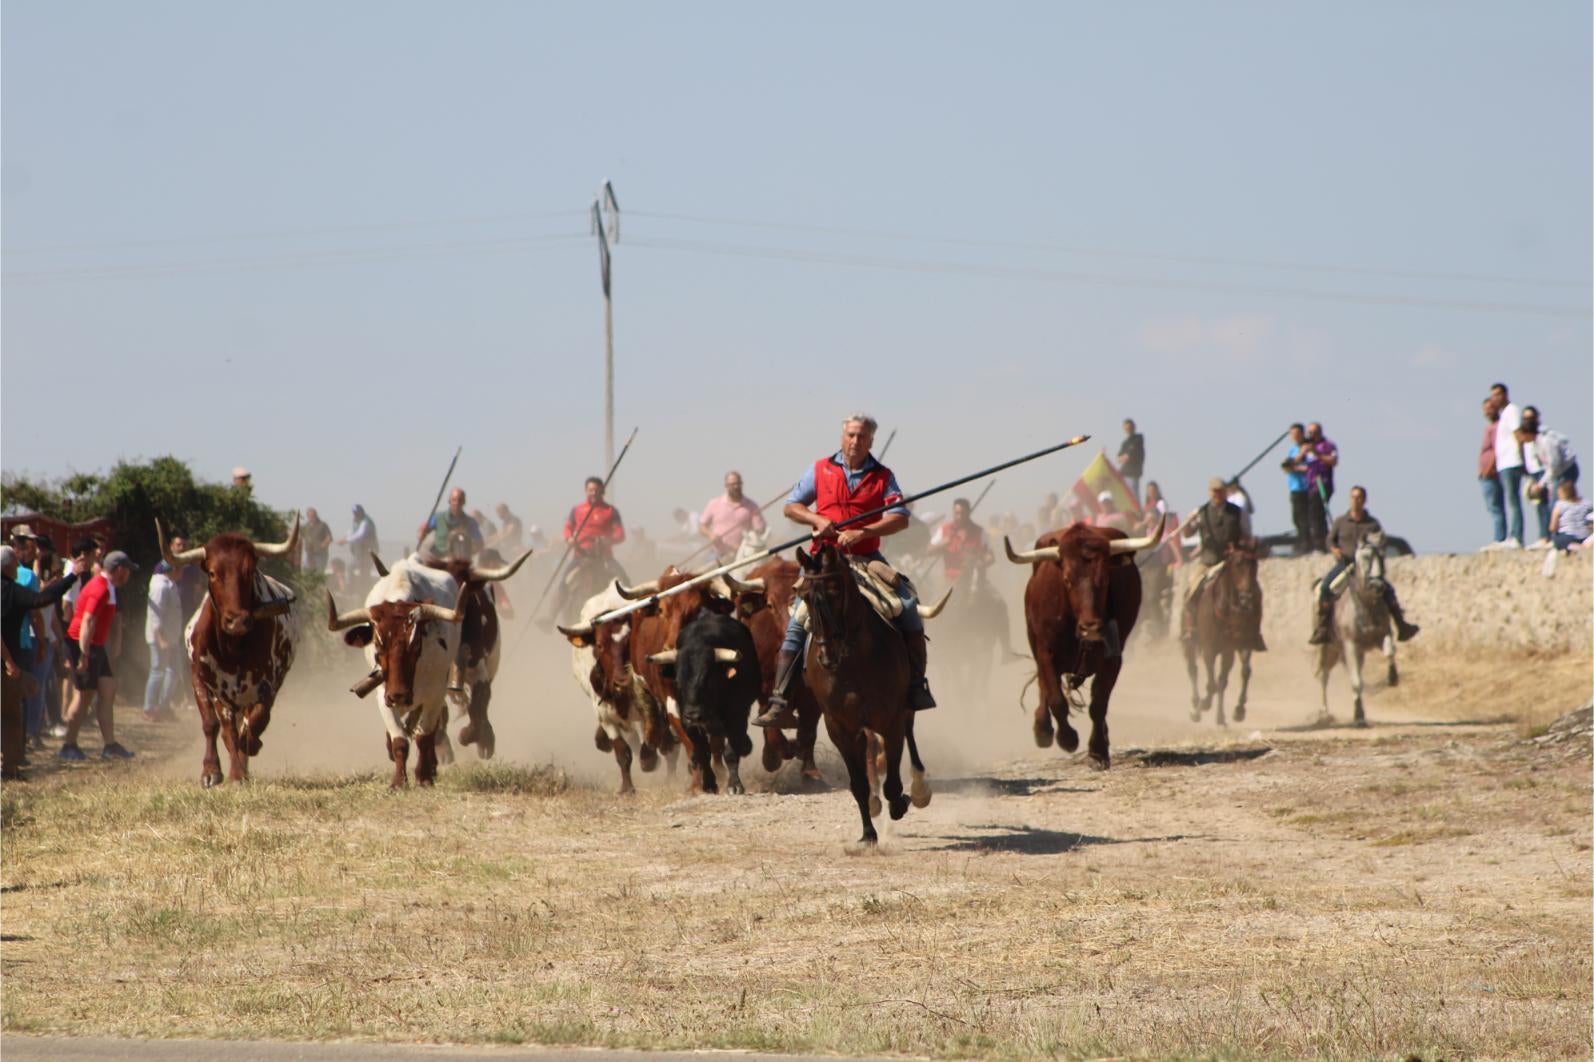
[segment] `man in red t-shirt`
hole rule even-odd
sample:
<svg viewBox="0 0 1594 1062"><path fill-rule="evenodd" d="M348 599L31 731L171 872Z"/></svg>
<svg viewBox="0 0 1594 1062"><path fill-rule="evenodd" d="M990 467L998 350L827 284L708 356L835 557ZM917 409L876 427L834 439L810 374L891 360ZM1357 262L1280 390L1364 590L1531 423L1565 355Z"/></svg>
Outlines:
<svg viewBox="0 0 1594 1062"><path fill-rule="evenodd" d="M115 741L113 712L116 684L107 647L110 643L117 612L117 591L123 588L137 568L124 551L116 550L106 555L101 563L101 570L81 587L68 629L66 647L68 667L74 689L73 699L64 716L67 733L59 755L62 760L81 761L87 758L77 744L79 732L89 701L95 701L97 719L103 742L101 759L131 759L134 754Z"/></svg>
<svg viewBox="0 0 1594 1062"><path fill-rule="evenodd" d="M987 545L984 531L971 519L971 504L967 499L959 498L953 502L952 518L941 525L930 544L928 553L942 555L944 573L949 583L956 583L969 571L987 566L994 562L994 556Z"/></svg>
<svg viewBox="0 0 1594 1062"><path fill-rule="evenodd" d="M618 510L604 500L604 480L593 475L584 482L585 500L571 509L563 526L563 538L570 543L570 565L559 585L549 621L566 615L567 603L573 590L578 587L594 592L615 578L626 580L624 571L613 558L613 548L626 540L625 530Z"/></svg>

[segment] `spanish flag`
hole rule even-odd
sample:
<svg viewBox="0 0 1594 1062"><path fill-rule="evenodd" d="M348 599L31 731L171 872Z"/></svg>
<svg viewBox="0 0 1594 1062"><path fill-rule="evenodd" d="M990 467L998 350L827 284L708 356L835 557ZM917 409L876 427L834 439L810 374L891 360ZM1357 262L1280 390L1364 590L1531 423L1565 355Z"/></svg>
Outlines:
<svg viewBox="0 0 1594 1062"><path fill-rule="evenodd" d="M1126 480L1119 471L1107 458L1105 451L1100 451L1072 488L1072 493L1084 511L1093 515L1101 513L1104 509L1098 500L1103 491L1111 495L1115 511L1123 513L1139 513L1141 508Z"/></svg>

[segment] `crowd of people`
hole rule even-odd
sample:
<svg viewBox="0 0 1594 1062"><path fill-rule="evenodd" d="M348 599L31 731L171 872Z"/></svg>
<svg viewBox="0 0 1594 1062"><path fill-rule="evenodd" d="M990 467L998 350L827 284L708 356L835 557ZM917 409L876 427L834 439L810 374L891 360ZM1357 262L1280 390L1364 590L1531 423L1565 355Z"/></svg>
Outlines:
<svg viewBox="0 0 1594 1062"><path fill-rule="evenodd" d="M1579 463L1567 437L1547 426L1538 407L1531 405L1517 407L1505 383L1495 383L1481 404L1486 425L1478 458L1478 478L1493 527L1493 540L1483 547L1484 551L1532 549L1578 550L1590 539L1590 504L1578 493ZM1526 510L1531 507L1538 538L1528 545Z"/></svg>

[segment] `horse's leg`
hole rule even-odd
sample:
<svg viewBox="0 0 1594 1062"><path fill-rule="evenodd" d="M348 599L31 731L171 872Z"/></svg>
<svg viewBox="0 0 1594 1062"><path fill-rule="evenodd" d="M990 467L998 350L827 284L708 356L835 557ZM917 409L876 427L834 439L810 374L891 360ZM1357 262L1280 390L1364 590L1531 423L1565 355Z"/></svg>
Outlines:
<svg viewBox="0 0 1594 1062"><path fill-rule="evenodd" d="M848 772L850 790L859 810L863 826L863 833L859 840L860 844L873 845L878 844L878 835L873 825L869 807L870 789L867 764L868 748L867 738L863 730L849 736L827 717L826 727L829 737L841 755Z"/></svg>
<svg viewBox="0 0 1594 1062"><path fill-rule="evenodd" d="M219 762L217 740L220 730L219 717L209 694L198 681L193 686L204 737L205 750L202 762L201 782L203 787L209 788L221 783L223 778Z"/></svg>
<svg viewBox="0 0 1594 1062"><path fill-rule="evenodd" d="M867 728L859 732L863 736L866 774L869 789L868 810L871 818L880 817L884 808L880 793L883 769L882 757L884 745L879 735Z"/></svg>
<svg viewBox="0 0 1594 1062"><path fill-rule="evenodd" d="M911 802L905 794L901 776L901 761L904 744L906 722L900 718L884 738L884 748L886 775L883 790L891 820L899 820L906 814ZM904 713L910 719L912 713Z"/></svg>
<svg viewBox="0 0 1594 1062"><path fill-rule="evenodd" d="M1319 646L1315 671L1320 683L1321 702L1317 720L1319 724L1325 723L1330 717L1328 697L1328 688L1333 669L1337 661L1335 660L1336 644L1332 642Z"/></svg>
<svg viewBox="0 0 1594 1062"><path fill-rule="evenodd" d="M1110 754L1107 715L1110 697L1122 667L1122 656L1105 660L1092 681L1089 711L1092 727L1088 748L1088 763L1093 769L1106 770L1110 768Z"/></svg>
<svg viewBox="0 0 1594 1062"><path fill-rule="evenodd" d="M922 809L931 802L932 792L926 778L926 771L918 750L914 733L915 713L910 713L907 718L905 737L910 760L911 773L910 796L914 806Z"/></svg>
<svg viewBox="0 0 1594 1062"><path fill-rule="evenodd" d="M1354 700L1353 726L1366 726L1363 701L1364 678L1363 669L1365 650L1360 644L1356 644L1345 654Z"/></svg>
<svg viewBox="0 0 1594 1062"><path fill-rule="evenodd" d="M1399 687L1399 675L1396 660L1397 650L1395 637L1386 634L1383 644L1383 648L1387 663L1387 684L1390 688Z"/></svg>
<svg viewBox="0 0 1594 1062"><path fill-rule="evenodd" d="M1205 690L1201 702L1200 708L1203 713L1211 707L1217 683L1216 677L1218 654L1216 649L1208 649L1203 652L1203 657L1206 680Z"/></svg>
<svg viewBox="0 0 1594 1062"><path fill-rule="evenodd" d="M1226 646L1221 652L1221 666L1217 677L1215 690L1216 704L1215 724L1220 727L1227 727L1224 711L1224 706L1227 684L1234 660L1234 650Z"/></svg>
<svg viewBox="0 0 1594 1062"><path fill-rule="evenodd" d="M1237 702L1231 716L1236 723L1245 720L1249 683L1252 672L1251 662L1252 650L1244 649L1239 651L1241 683Z"/></svg>
<svg viewBox="0 0 1594 1062"><path fill-rule="evenodd" d="M797 708L799 720L797 735L798 751L801 758L801 775L805 784L821 788L825 787L824 779L816 763L815 752L818 728L822 713L816 701L810 696L802 696Z"/></svg>
<svg viewBox="0 0 1594 1062"><path fill-rule="evenodd" d="M1184 643L1183 649L1186 661L1187 673L1191 689L1190 720L1199 722L1204 707L1200 696L1199 673L1199 668L1197 660L1197 649L1194 640Z"/></svg>

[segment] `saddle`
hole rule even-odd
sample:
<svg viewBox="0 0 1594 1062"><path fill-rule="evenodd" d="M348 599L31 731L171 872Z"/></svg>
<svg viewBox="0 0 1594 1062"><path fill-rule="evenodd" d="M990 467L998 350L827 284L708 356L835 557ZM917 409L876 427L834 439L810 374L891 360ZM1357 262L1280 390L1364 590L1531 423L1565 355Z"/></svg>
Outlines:
<svg viewBox="0 0 1594 1062"><path fill-rule="evenodd" d="M850 556L847 559L858 588L877 615L894 626L903 613L903 604L897 588L905 583L912 589L904 575L882 561ZM792 613L805 630L811 630L809 613L806 602L798 599Z"/></svg>

